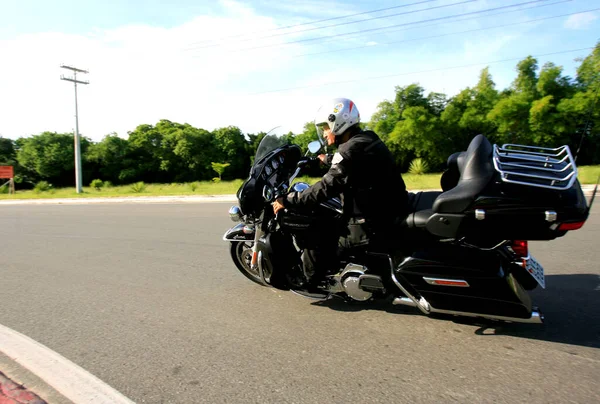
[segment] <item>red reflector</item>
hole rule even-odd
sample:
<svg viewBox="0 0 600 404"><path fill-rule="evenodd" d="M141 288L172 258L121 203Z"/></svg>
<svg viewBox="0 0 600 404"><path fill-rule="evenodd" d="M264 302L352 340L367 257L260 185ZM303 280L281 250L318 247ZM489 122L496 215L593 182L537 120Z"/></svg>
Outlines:
<svg viewBox="0 0 600 404"><path fill-rule="evenodd" d="M527 257L528 255L528 241L524 240L514 240L512 246L511 246L514 252L519 256L523 257Z"/></svg>
<svg viewBox="0 0 600 404"><path fill-rule="evenodd" d="M441 280L437 280L433 283L437 285L454 286L458 286L467 287L468 285L468 283L464 281L457 281Z"/></svg>
<svg viewBox="0 0 600 404"><path fill-rule="evenodd" d="M583 222L567 223L561 223L558 229L560 231L566 231L575 230L579 229L584 225L585 221L581 221Z"/></svg>
<svg viewBox="0 0 600 404"><path fill-rule="evenodd" d="M433 285L447 286L462 287L470 287L470 286L467 281L461 280L447 279L433 278L423 277L423 278L428 284Z"/></svg>

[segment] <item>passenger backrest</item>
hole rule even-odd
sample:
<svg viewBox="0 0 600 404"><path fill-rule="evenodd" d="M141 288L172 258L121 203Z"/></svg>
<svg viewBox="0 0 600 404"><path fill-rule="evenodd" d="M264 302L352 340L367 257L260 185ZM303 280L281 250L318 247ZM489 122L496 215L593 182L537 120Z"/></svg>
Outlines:
<svg viewBox="0 0 600 404"><path fill-rule="evenodd" d="M456 161L460 175L457 186L441 194L436 200L433 207L434 212L439 213L460 213L467 209L469 206L488 184L494 175L494 169L492 159L493 148L491 144L484 135L477 135L471 142L467 150L464 154L460 153L456 156Z"/></svg>

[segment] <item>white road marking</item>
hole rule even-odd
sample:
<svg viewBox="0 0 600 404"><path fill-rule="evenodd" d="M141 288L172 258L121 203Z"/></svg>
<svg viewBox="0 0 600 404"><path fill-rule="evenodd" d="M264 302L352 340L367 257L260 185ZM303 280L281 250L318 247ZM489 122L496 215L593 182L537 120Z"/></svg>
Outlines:
<svg viewBox="0 0 600 404"><path fill-rule="evenodd" d="M45 199L8 199L0 200L0 205L20 205L65 204L80 204L121 203L171 203L175 202L194 203L217 202L237 202L236 195L220 195L218 196L159 196L137 197L115 197L93 198L67 198Z"/></svg>
<svg viewBox="0 0 600 404"><path fill-rule="evenodd" d="M134 402L129 399L99 379L77 365L41 344L26 336L0 324L0 351L33 373L64 396L75 403L85 403L128 404Z"/></svg>

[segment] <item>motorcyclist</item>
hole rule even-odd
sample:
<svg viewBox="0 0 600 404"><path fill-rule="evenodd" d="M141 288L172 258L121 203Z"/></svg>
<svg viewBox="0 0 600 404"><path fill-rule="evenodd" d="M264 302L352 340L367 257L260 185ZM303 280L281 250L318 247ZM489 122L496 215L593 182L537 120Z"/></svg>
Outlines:
<svg viewBox="0 0 600 404"><path fill-rule="evenodd" d="M405 184L391 153L375 132L359 128L360 114L354 102L345 98L335 98L318 110L314 123L319 137L323 137L328 146L337 145L337 151L331 159L320 156L322 161L330 160L331 165L328 171L319 182L300 192L293 192L275 201L273 207L275 213L284 208L289 209L309 207L334 197L340 196L342 201L344 217L348 220L350 233L366 230L364 234L349 234L356 244L386 239L393 224L407 215L407 193ZM330 229L315 236L312 244L303 251L302 258L305 274L312 284L321 280L326 273L338 270L339 264L337 253L340 234L334 229Z"/></svg>

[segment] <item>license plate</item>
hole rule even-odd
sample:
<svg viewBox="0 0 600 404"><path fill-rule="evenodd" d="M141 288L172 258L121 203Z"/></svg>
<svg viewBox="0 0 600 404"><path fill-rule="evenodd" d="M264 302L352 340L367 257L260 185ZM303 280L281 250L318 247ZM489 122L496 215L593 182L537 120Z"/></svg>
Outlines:
<svg viewBox="0 0 600 404"><path fill-rule="evenodd" d="M536 280L541 287L545 289L545 279L544 270L540 263L532 256L528 257L530 258L524 260L525 262L525 268L530 275Z"/></svg>

